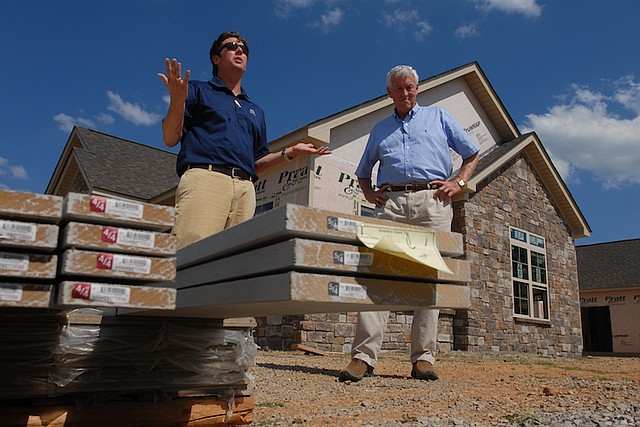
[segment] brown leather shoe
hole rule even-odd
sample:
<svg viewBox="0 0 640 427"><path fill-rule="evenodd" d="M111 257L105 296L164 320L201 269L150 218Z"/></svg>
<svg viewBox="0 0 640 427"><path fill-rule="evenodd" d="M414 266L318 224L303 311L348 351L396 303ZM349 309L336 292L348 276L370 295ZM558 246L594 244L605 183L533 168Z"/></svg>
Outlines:
<svg viewBox="0 0 640 427"><path fill-rule="evenodd" d="M419 360L413 364L413 368L411 373L411 377L417 379L431 381L437 380L439 378L437 374L433 371L433 366L430 362L423 360Z"/></svg>
<svg viewBox="0 0 640 427"><path fill-rule="evenodd" d="M339 373L339 381L343 382L346 381L350 381L355 382L359 381L364 377L368 377L373 376L373 368L363 361L357 358L353 358L346 368Z"/></svg>

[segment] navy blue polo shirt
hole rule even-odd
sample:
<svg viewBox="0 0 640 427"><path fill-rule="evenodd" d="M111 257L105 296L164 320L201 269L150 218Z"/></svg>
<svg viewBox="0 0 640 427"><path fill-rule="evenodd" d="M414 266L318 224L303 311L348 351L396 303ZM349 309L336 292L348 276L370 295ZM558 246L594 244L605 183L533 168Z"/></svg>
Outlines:
<svg viewBox="0 0 640 427"><path fill-rule="evenodd" d="M198 81L189 81L188 96L186 102L183 130L177 162L177 172L180 176L191 164L199 164L226 165L241 168L256 178L254 167L255 161L268 154L265 116L263 110L249 99L244 90L236 97L217 76L208 82Z"/></svg>

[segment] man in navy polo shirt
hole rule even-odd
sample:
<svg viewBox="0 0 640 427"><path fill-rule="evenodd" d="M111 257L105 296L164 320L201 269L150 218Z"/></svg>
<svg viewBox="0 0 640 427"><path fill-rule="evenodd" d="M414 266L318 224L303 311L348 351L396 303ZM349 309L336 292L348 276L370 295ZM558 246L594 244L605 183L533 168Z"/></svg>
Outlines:
<svg viewBox="0 0 640 427"><path fill-rule="evenodd" d="M246 40L238 32L224 32L213 42L209 55L213 66L213 78L207 82L199 81L189 81L190 70L182 77L181 64L175 59L165 59L166 74L158 73L170 93L170 104L162 125L164 145L171 148L180 142L180 149L177 159L177 171L180 181L176 191L176 219L174 229L180 248L249 219L254 215L256 204L254 182L260 174L297 156L315 154L331 154L327 147L315 148L312 144L300 143L284 149L278 153L269 153L264 111L248 97L241 84L247 65L249 48Z"/></svg>

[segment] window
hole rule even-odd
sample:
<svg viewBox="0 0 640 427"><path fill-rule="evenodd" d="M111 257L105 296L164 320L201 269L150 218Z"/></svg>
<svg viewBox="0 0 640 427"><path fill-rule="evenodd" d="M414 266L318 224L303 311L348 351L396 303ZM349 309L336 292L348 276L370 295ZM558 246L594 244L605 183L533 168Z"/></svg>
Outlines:
<svg viewBox="0 0 640 427"><path fill-rule="evenodd" d="M510 228L511 257L512 269L513 299L514 315L521 318L549 320L548 287L547 279L546 248L545 239L522 230Z"/></svg>

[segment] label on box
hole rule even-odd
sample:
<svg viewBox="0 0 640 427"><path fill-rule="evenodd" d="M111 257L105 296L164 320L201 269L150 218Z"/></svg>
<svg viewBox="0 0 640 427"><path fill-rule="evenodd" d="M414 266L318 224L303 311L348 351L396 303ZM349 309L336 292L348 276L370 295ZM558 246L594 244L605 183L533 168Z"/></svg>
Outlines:
<svg viewBox="0 0 640 427"><path fill-rule="evenodd" d="M25 271L27 271L29 267L29 256L22 254L4 253L0 253L0 270Z"/></svg>
<svg viewBox="0 0 640 427"><path fill-rule="evenodd" d="M356 233L357 229L357 221L329 216L327 219L327 228L331 230L336 230L344 232Z"/></svg>
<svg viewBox="0 0 640 427"><path fill-rule="evenodd" d="M123 272L142 274L149 274L151 271L151 266L152 262L151 259L125 255L100 253L97 258L97 268Z"/></svg>
<svg viewBox="0 0 640 427"><path fill-rule="evenodd" d="M0 239L7 239L25 241L35 241L37 229L36 225L32 224L23 223L12 221L6 221L0 220Z"/></svg>
<svg viewBox="0 0 640 427"><path fill-rule="evenodd" d="M364 253L348 251L334 251L333 258L334 264L356 266L370 266L373 264L374 254L370 253Z"/></svg>
<svg viewBox="0 0 640 427"><path fill-rule="evenodd" d="M330 282L328 285L328 294L331 296L336 296L357 299L367 299L367 290L366 286L361 285L357 284L350 284L338 282Z"/></svg>
<svg viewBox="0 0 640 427"><path fill-rule="evenodd" d="M113 227L105 227L102 228L102 241L109 243L136 247L149 248L153 248L155 244L155 237L154 233L135 230L120 229Z"/></svg>
<svg viewBox="0 0 640 427"><path fill-rule="evenodd" d="M114 303L129 303L130 299L130 288L126 286L102 284L95 284L79 282L73 283L72 296L73 298Z"/></svg>
<svg viewBox="0 0 640 427"><path fill-rule="evenodd" d="M22 286L18 285L13 285L5 284L0 286L0 301L8 301L17 302L22 300L22 292L23 294Z"/></svg>
<svg viewBox="0 0 640 427"><path fill-rule="evenodd" d="M90 210L96 212L102 212L118 216L136 218L138 219L143 217L144 206L142 204L96 196L90 196Z"/></svg>

